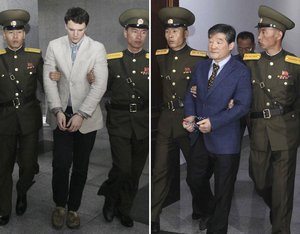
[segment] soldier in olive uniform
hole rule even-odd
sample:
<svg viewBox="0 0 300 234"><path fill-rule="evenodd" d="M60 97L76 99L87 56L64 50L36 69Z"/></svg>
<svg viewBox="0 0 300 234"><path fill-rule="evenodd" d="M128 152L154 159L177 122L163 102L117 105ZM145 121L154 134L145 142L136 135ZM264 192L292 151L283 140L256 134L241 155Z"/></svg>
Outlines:
<svg viewBox="0 0 300 234"><path fill-rule="evenodd" d="M206 52L198 51L191 48L185 43L188 36L188 31L187 27L193 24L195 20L194 14L185 8L177 7L162 8L159 12L159 18L165 25L165 36L169 49L161 49L156 51L157 60L159 65L161 78L163 87L163 101L162 110L158 125L158 132L156 140L156 148L154 165L152 175L152 207L151 212L152 220L151 227L153 232L159 232L159 217L164 202L170 188L172 167L172 157L175 157L171 152L182 150L188 164L188 160L190 143L187 131L181 127L184 116L183 109L183 102L191 76L192 70L196 62L207 57ZM198 219L200 215L196 200L197 195L192 190L193 202L193 219Z"/></svg>
<svg viewBox="0 0 300 234"><path fill-rule="evenodd" d="M149 21L148 16L148 11L144 9L134 8L125 11L120 15L119 20L120 24L124 27L124 36L127 41L128 48L121 52L108 54L109 79L108 88L111 98L109 106L108 104L107 127L110 141L113 165L109 173L108 178L102 185L99 190L98 195L105 195L105 202L103 208L103 215L108 222L111 222L116 215L120 219L121 224L127 227L133 227L133 221L130 216L130 212L134 198L137 192L139 180L147 158L149 149L149 128L148 124L149 120L149 60L148 62L149 55L147 51L143 49L147 37Z"/></svg>
<svg viewBox="0 0 300 234"><path fill-rule="evenodd" d="M300 88L300 58L295 57L294 55L282 49L282 40L286 30L294 28L295 24L290 19L278 12L266 6L260 6L258 13L260 20L257 26L259 31L258 42L264 52L260 53L245 54L244 59L251 70L253 91L252 108L250 114L252 129L250 160L250 174L254 182L258 193L264 200L270 209L270 220L272 224L272 233L277 233L286 234L290 233L290 225L292 213L297 148L299 144L299 132Z"/></svg>
<svg viewBox="0 0 300 234"><path fill-rule="evenodd" d="M39 101L36 99L37 79L42 83L42 76L43 60L39 49L29 48L24 48L25 31L24 28L30 18L29 12L22 10L7 10L0 13L0 24L3 25L3 36L8 46L5 50L0 50L0 225L4 225L8 223L11 214L12 198L12 174L18 149L19 179L16 186L18 197L17 195L16 211L17 215L23 215L27 207L26 193L33 183L33 180L36 170L38 151L38 134L39 130L42 126L42 115Z"/></svg>

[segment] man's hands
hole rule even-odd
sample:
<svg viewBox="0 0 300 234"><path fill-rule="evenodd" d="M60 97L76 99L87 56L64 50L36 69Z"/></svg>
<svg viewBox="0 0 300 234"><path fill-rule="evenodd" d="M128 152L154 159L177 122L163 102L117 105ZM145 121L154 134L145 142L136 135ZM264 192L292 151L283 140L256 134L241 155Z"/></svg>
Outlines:
<svg viewBox="0 0 300 234"><path fill-rule="evenodd" d="M195 116L189 116L183 119L183 123L182 124L184 129L185 129L189 132L193 132L194 130L194 126Z"/></svg>
<svg viewBox="0 0 300 234"><path fill-rule="evenodd" d="M49 73L49 78L54 81L59 81L61 77L61 72L57 71L54 71Z"/></svg>
<svg viewBox="0 0 300 234"><path fill-rule="evenodd" d="M49 78L54 81L59 81L61 78L61 72L57 71L54 71L49 73ZM86 77L89 83L92 84L94 81L95 83L95 77L94 72L92 69L88 74L87 72L87 77Z"/></svg>
<svg viewBox="0 0 300 234"><path fill-rule="evenodd" d="M194 117L196 116L189 116L184 119L182 124L184 129L185 128L188 132L193 132L195 130L195 126L196 124L200 132L204 133L208 133L211 132L211 124L209 118L206 118L199 121L195 123L196 118Z"/></svg>
<svg viewBox="0 0 300 234"><path fill-rule="evenodd" d="M87 75L87 79L90 84L93 84L91 83L95 82L95 77L94 72L92 69Z"/></svg>
<svg viewBox="0 0 300 234"><path fill-rule="evenodd" d="M66 124L66 118L65 114L61 111L59 111L56 116L57 118L57 124L60 130L64 131L75 132L80 129L81 126L83 121L83 117L82 116L78 114L74 114Z"/></svg>

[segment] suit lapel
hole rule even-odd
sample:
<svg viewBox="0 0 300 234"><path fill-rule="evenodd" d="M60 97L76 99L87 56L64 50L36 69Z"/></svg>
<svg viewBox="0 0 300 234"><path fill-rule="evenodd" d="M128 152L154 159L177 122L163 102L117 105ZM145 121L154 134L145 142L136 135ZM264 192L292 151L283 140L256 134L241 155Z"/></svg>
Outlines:
<svg viewBox="0 0 300 234"><path fill-rule="evenodd" d="M86 58L87 59L85 55L90 53L86 53L87 51L88 43L87 36L84 36L83 40L80 46L78 51L77 52L75 60L73 66L72 65L72 61L71 64L72 68L71 72L71 76L73 77L76 77L76 74L81 73L82 66L80 66L80 64L85 62ZM73 75L74 73L74 76Z"/></svg>
<svg viewBox="0 0 300 234"><path fill-rule="evenodd" d="M215 91L218 86L222 83L223 79L226 79L224 78L228 77L232 70L233 66L232 62L233 58L231 58L225 65L223 69L221 71L217 76L214 81L213 86L209 89L207 94L208 96Z"/></svg>
<svg viewBox="0 0 300 234"><path fill-rule="evenodd" d="M62 49L62 52L64 55L66 63L66 66L69 72L66 74L70 74L70 73L72 69L71 52L70 43L67 35L64 40L64 45ZM68 79L70 78L68 77L67 77Z"/></svg>

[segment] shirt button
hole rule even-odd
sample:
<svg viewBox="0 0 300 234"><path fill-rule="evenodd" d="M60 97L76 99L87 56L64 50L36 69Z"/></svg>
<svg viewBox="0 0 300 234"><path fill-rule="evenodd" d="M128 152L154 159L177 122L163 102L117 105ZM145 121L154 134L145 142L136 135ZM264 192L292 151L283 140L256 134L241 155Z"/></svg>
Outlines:
<svg viewBox="0 0 300 234"><path fill-rule="evenodd" d="M176 56L173 58L176 60L178 60L178 57Z"/></svg>
<svg viewBox="0 0 300 234"><path fill-rule="evenodd" d="M134 70L131 72L134 74L136 74L136 71Z"/></svg>
<svg viewBox="0 0 300 234"><path fill-rule="evenodd" d="M29 72L30 76L32 73L33 72Z"/></svg>
<svg viewBox="0 0 300 234"><path fill-rule="evenodd" d="M275 64L272 62L269 63L271 67L272 66Z"/></svg>
<svg viewBox="0 0 300 234"><path fill-rule="evenodd" d="M4 77L6 75L2 74L1 77Z"/></svg>
<svg viewBox="0 0 300 234"><path fill-rule="evenodd" d="M253 85L255 82L255 80L252 80Z"/></svg>
<svg viewBox="0 0 300 234"><path fill-rule="evenodd" d="M270 103L268 102L267 101L266 106L270 106Z"/></svg>
<svg viewBox="0 0 300 234"><path fill-rule="evenodd" d="M135 83L132 83L132 86L135 86Z"/></svg>
<svg viewBox="0 0 300 234"><path fill-rule="evenodd" d="M120 75L115 76L118 78L120 78Z"/></svg>
<svg viewBox="0 0 300 234"><path fill-rule="evenodd" d="M19 93L15 93L15 96L18 97L19 95Z"/></svg>
<svg viewBox="0 0 300 234"><path fill-rule="evenodd" d="M191 78L188 76L185 78L188 80Z"/></svg>
<svg viewBox="0 0 300 234"><path fill-rule="evenodd" d="M17 59L19 57L16 55L14 55L14 59Z"/></svg>
<svg viewBox="0 0 300 234"><path fill-rule="evenodd" d="M136 59L132 59L132 62L136 62Z"/></svg>
<svg viewBox="0 0 300 234"><path fill-rule="evenodd" d="M176 70L174 69L171 71L174 73L176 73Z"/></svg>
<svg viewBox="0 0 300 234"><path fill-rule="evenodd" d="M268 89L266 90L269 92L272 90Z"/></svg>
<svg viewBox="0 0 300 234"><path fill-rule="evenodd" d="M287 82L284 82L284 85L287 85Z"/></svg>
<svg viewBox="0 0 300 234"><path fill-rule="evenodd" d="M15 71L18 71L20 69L16 68L15 67Z"/></svg>
<svg viewBox="0 0 300 234"><path fill-rule="evenodd" d="M19 84L19 82L20 81L16 80L16 83Z"/></svg>
<svg viewBox="0 0 300 234"><path fill-rule="evenodd" d="M172 82L172 85L175 86L177 84L174 82Z"/></svg>
<svg viewBox="0 0 300 234"><path fill-rule="evenodd" d="M268 75L268 79L272 79L272 75Z"/></svg>
<svg viewBox="0 0 300 234"><path fill-rule="evenodd" d="M176 98L174 94L172 97L174 100Z"/></svg>
<svg viewBox="0 0 300 234"><path fill-rule="evenodd" d="M131 97L134 99L135 97L134 93Z"/></svg>

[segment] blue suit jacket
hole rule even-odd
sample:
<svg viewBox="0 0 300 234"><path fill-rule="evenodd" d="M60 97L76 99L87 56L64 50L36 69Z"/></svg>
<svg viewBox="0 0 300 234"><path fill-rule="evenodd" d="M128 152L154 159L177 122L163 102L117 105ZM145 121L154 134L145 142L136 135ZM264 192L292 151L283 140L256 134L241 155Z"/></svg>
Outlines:
<svg viewBox="0 0 300 234"><path fill-rule="evenodd" d="M187 92L185 100L185 116L192 116L205 117L210 119L212 130L210 133L203 134L206 147L209 152L217 154L235 154L240 152L240 118L249 112L251 103L251 90L250 73L247 67L232 57L231 58L217 76L212 87L208 91L208 75L212 60L210 59L201 61L196 64L190 86L195 85L197 86L197 96L195 99L190 92ZM228 109L228 104L231 99L234 99L235 106L232 109Z"/></svg>

